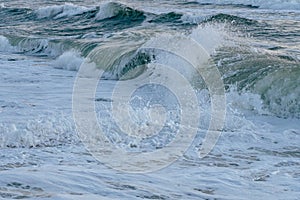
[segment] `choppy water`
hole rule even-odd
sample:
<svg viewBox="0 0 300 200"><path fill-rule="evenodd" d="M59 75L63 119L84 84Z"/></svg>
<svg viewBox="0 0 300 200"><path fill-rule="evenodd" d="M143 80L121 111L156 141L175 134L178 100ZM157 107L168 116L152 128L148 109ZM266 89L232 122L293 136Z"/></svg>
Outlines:
<svg viewBox="0 0 300 200"><path fill-rule="evenodd" d="M138 1L106 2L87 0L73 1L36 1L32 3L20 0L7 2L0 0L0 193L0 198L65 199L291 199L295 200L300 198L300 61L300 2L296 0L275 0L271 2L260 0L236 0L220 1L214 0L182 1ZM154 63L172 66L185 76L195 89L201 113L198 132L193 143L186 153L171 165L159 171L143 174L129 174L111 169L91 155L86 149L76 132L72 109L73 86L80 66L87 57L95 60L98 69L104 69L103 63L110 64L98 85L95 102L98 120L104 124L105 133L117 148L135 152L162 149L175 137L181 112L176 97L165 88L152 86L140 88L133 95L144 98L132 101L131 105L136 112L133 118L140 120L137 127L123 127L133 134L144 128L148 104L160 104L171 111L167 116L167 124L158 135L139 140L120 132L111 118L113 88L127 79L150 76L154 73L147 67ZM202 159L197 156L211 116L209 91L200 76L193 77L194 72L186 62L159 50L143 50L144 43L160 36L184 36L193 39L203 46L211 56L211 61L218 69L224 83L226 99L226 117L221 136L212 152ZM119 52L127 52L123 57L118 58ZM165 80L173 80L167 73ZM189 52L193 57L198 52Z"/></svg>

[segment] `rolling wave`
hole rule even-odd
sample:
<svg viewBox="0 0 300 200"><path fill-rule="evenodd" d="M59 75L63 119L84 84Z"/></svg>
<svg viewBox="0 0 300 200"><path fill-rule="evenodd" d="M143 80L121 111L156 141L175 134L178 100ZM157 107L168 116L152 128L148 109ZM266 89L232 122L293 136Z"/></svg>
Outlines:
<svg viewBox="0 0 300 200"><path fill-rule="evenodd" d="M235 47L229 46L218 49L218 53L213 57L219 69L223 75L223 79L229 90L233 85L236 86L239 93L244 93L248 91L259 95L264 103L264 108L274 115L280 117L293 117L300 118L300 103L296 100L300 98L300 86L299 72L300 66L299 61L294 59L287 59L276 53L272 52L266 52L262 49L259 50L252 47L240 44L240 47Z"/></svg>
<svg viewBox="0 0 300 200"><path fill-rule="evenodd" d="M34 55L52 57L57 57L61 55L66 51L73 49L80 51L83 55L87 55L93 48L104 41L108 37L112 37L111 30L121 30L137 26L145 19L145 13L129 8L122 4L112 3L108 3L99 9L95 8L91 9L83 8L76 6L74 7L68 4L61 6L51 6L38 9L38 11L44 14L38 23L44 23L48 24L41 29L39 25L34 29L38 35L34 36L30 33L17 28L18 34L4 33L0 42L2 46L12 45L15 48L8 48L5 50L12 50L29 55ZM211 16L207 16L196 23L179 13L172 12L158 15L149 14L148 23L159 23L176 25L180 24L188 30L198 26L198 24L227 23L231 25L252 26L258 25L256 21L227 14L218 14ZM93 19L85 19L87 14L94 15ZM62 17L69 18L60 21ZM27 23L32 23L31 17ZM191 23L190 27L185 25ZM51 19L57 19L54 21Z"/></svg>
<svg viewBox="0 0 300 200"><path fill-rule="evenodd" d="M1 8L0 17L0 29L2 34L13 35L17 34L16 37L42 37L40 36L49 38L49 36L59 38L65 37L81 38L93 32L98 33L93 36L102 37L109 34L113 31L117 32L123 30L141 25L145 21L152 23L168 23L174 21L179 21L181 14L175 13L165 13L157 15L157 14L150 13L130 7L124 4L114 2L110 2L97 6L89 7L79 6L69 3L58 5L42 7L35 10L27 8ZM7 32L7 26L9 26L15 32ZM25 23L27 26L23 27Z"/></svg>
<svg viewBox="0 0 300 200"><path fill-rule="evenodd" d="M155 14L136 9L120 3L110 2L99 6L87 7L68 4L42 7L35 10L27 8L1 8L0 17L1 30L0 43L0 51L18 53L33 56L41 56L54 59L53 64L54 68L77 71L87 55L93 52L95 58L106 54L114 58L108 61L102 60L96 60L98 68L105 67L106 72L103 78L115 80L133 78L145 72L148 63L155 62L159 58L164 59L160 52L141 50L141 46L152 37L161 33L150 28L157 25L177 26L182 26L188 35L200 27L213 27L212 31L206 28L198 37L201 43L208 50L223 76L225 83L229 89L234 85L241 94L246 91L260 95L267 110L277 116L286 117L300 117L299 96L299 78L299 59L283 51L281 46L269 47L254 47L250 37L237 41L234 34L226 34L233 30L249 32L257 38L271 36L276 39L273 34L278 34L278 38L282 38L281 32L267 24L256 20L230 14L220 13L204 16L200 15L195 18L190 17L186 14L174 12ZM207 41L218 40L232 41L233 45L228 42L223 45L215 47L205 46ZM121 52L110 52L111 47L123 52L122 58L115 58L112 54ZM256 4L249 1L246 5L263 7L264 3L256 0ZM149 26L146 31L130 30L142 25ZM15 24L13 28L7 33L4 25L11 26ZM239 1L226 1L226 4L239 4ZM216 27L224 24L230 28L224 27L220 29ZM219 3L214 0L206 3ZM24 28L24 23L31 26ZM219 35L228 35L224 38ZM106 67L103 63L109 63ZM204 1L197 1L204 4ZM164 61L167 63L172 61Z"/></svg>

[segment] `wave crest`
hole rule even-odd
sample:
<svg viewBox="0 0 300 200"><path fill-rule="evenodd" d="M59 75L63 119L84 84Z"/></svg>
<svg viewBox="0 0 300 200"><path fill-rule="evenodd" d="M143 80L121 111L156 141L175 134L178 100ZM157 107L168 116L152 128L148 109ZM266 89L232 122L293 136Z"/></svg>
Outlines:
<svg viewBox="0 0 300 200"><path fill-rule="evenodd" d="M63 5L58 5L50 6L39 8L36 12L38 19L50 18L57 19L65 17L69 17L82 14L85 12L89 11L90 9L86 7L80 6L75 5L71 3L66 3Z"/></svg>
<svg viewBox="0 0 300 200"><path fill-rule="evenodd" d="M113 2L110 2L100 5L100 9L95 18L95 19L99 21L101 20L108 19L116 17L129 17L133 19L134 18L145 18L144 13L145 12L137 10L133 8L132 8L120 3Z"/></svg>

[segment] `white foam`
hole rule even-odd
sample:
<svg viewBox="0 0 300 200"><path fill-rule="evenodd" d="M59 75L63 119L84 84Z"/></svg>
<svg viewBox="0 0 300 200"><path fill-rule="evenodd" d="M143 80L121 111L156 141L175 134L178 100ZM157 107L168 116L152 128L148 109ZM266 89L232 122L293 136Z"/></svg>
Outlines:
<svg viewBox="0 0 300 200"><path fill-rule="evenodd" d="M63 144L67 144L69 142L76 142L76 135L73 134L74 130L73 124L71 119L67 117L62 115L56 116L40 117L34 120L31 120L25 123L27 124L19 123L18 124L12 123L0 123L0 148L7 147L26 147L49 146L55 146Z"/></svg>
<svg viewBox="0 0 300 200"><path fill-rule="evenodd" d="M204 26L198 26L198 28L194 29L191 35L191 38L198 42L209 54L213 54L216 49L222 46L225 41L227 34L223 25L208 25Z"/></svg>
<svg viewBox="0 0 300 200"><path fill-rule="evenodd" d="M109 3L105 3L101 5L100 4L100 9L95 18L97 20L101 20L113 17L117 15L122 9L120 5L121 4L119 4L112 2L107 2Z"/></svg>
<svg viewBox="0 0 300 200"><path fill-rule="evenodd" d="M231 112L236 114L243 113L251 112L251 114L267 115L270 114L266 109L265 111L263 100L261 99L261 95L253 93L249 91L238 92L236 87L232 86L229 92L226 93L227 106L227 110Z"/></svg>
<svg viewBox="0 0 300 200"><path fill-rule="evenodd" d="M61 69L63 69L73 71L77 71L82 63L84 59L82 58L78 52L74 51L69 51L65 52L54 61L53 64L54 68Z"/></svg>
<svg viewBox="0 0 300 200"><path fill-rule="evenodd" d="M0 51L5 52L9 52L14 50L14 47L12 46L7 38L1 35L0 36Z"/></svg>
<svg viewBox="0 0 300 200"><path fill-rule="evenodd" d="M66 3L63 5L58 5L50 6L39 8L36 12L39 19L46 18L52 18L56 19L64 17L70 17L72 16L81 14L89 10L89 8L81 6L78 6L71 3Z"/></svg>

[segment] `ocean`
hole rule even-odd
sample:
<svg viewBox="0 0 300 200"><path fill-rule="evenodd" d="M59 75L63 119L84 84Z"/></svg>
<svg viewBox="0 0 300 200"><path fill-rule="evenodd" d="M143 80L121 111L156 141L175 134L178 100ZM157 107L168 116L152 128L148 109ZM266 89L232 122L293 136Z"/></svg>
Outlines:
<svg viewBox="0 0 300 200"><path fill-rule="evenodd" d="M217 200L250 199L300 200L300 0L173 0L145 0L100 1L92 0L38 0L34 1L16 0L8 1L0 0L0 199L202 199Z"/></svg>

